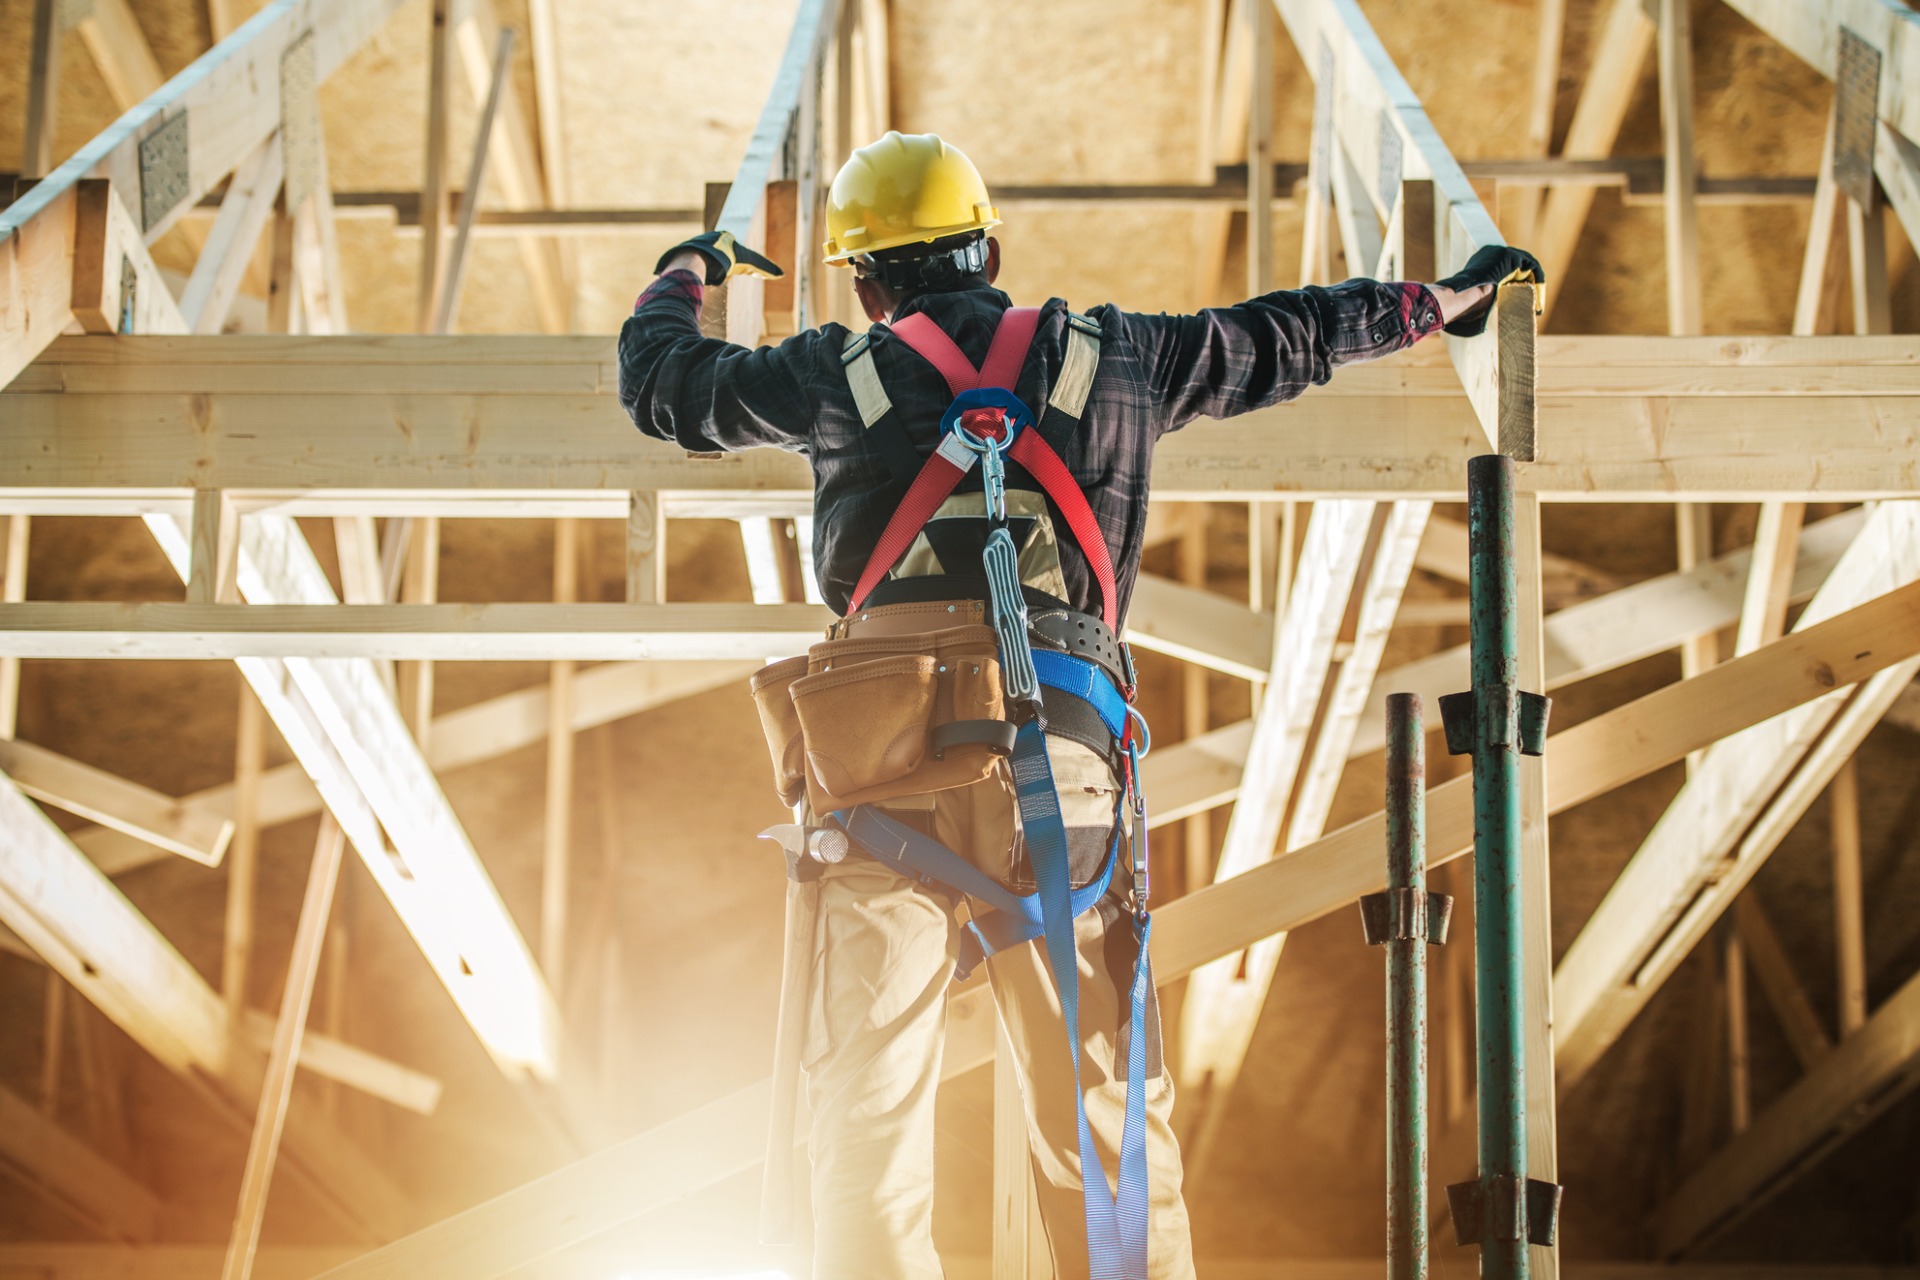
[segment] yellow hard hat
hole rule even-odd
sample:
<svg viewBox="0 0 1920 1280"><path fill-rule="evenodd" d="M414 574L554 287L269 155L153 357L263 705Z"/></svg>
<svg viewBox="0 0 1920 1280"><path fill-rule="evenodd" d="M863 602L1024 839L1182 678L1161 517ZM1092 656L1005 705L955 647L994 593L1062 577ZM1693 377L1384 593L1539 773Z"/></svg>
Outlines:
<svg viewBox="0 0 1920 1280"><path fill-rule="evenodd" d="M982 178L968 157L933 134L905 135L891 130L882 139L856 150L835 176L827 198L825 261L836 264L889 248L992 227L1001 223Z"/></svg>

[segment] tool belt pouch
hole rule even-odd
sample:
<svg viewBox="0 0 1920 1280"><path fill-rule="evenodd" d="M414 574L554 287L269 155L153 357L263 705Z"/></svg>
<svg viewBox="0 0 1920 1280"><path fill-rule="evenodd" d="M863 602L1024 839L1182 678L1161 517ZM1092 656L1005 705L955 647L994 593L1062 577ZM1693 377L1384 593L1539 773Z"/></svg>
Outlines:
<svg viewBox="0 0 1920 1280"><path fill-rule="evenodd" d="M800 719L791 694L793 684L808 673L808 659L804 655L772 664L755 673L750 685L773 765L775 788L781 803L790 807L798 803L806 789L805 757Z"/></svg>
<svg viewBox="0 0 1920 1280"><path fill-rule="evenodd" d="M806 658L775 664L756 675L753 685L784 802L795 779L795 756L786 737L789 724L797 727L805 793L814 812L967 786L986 778L1011 745L994 634L988 626L966 626L937 632L831 640L813 647ZM778 707L776 694L784 690L791 708ZM793 664L805 662L808 674L794 677Z"/></svg>

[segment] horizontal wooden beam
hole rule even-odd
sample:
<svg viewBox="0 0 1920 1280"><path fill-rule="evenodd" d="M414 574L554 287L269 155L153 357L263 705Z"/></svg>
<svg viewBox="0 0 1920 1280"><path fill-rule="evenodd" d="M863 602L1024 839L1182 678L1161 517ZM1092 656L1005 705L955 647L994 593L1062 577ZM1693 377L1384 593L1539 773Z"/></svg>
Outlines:
<svg viewBox="0 0 1920 1280"><path fill-rule="evenodd" d="M323 1280L481 1280L507 1273L752 1166L762 1157L771 1085L763 1080L328 1272ZM1915 585L1775 642L1684 683L1667 687L1552 736L1546 756L1555 781L1549 804L1556 813L1654 771L1720 738L1885 669L1920 650L1920 585ZM1174 901L1157 911L1155 981L1164 985L1270 934L1295 929L1385 886L1385 816L1377 813L1283 857ZM995 1014L984 984L976 980L951 1000L943 1074L950 1077L984 1065L993 1057ZM1472 847L1471 774L1428 790L1428 865L1451 861ZM663 1187L664 1170L680 1175Z"/></svg>
<svg viewBox="0 0 1920 1280"><path fill-rule="evenodd" d="M615 403L604 342L561 338L207 339L119 339L102 350L71 342L0 399L9 428L0 440L0 509L114 514L187 499L197 485L288 514L388 514L450 501L466 513L624 517L630 489L658 490L671 515L700 504L767 503L785 513L804 508L813 487L804 459L772 449L700 459L627 428ZM1547 500L1755 500L1769 497L1862 499L1920 492L1920 399L1909 371L1920 355L1920 338L1714 339L1573 340L1584 357L1540 393L1555 426L1518 482ZM1173 436L1157 451L1152 484L1161 499L1351 496L1461 498L1465 459L1483 446L1472 411L1444 368L1406 359L1355 369L1294 403ZM1790 395L1820 396L1821 440L1809 449L1802 415L1780 401ZM1543 344L1542 368L1554 370L1552 344Z"/></svg>
<svg viewBox="0 0 1920 1280"><path fill-rule="evenodd" d="M234 828L232 819L208 812L102 770L23 741L0 740L0 767L22 791L35 799L97 822L162 849L210 866L219 865Z"/></svg>
<svg viewBox="0 0 1920 1280"><path fill-rule="evenodd" d="M1249 609L1243 604L1216 593L1184 585L1158 575L1143 573L1137 578L1127 617L1127 639L1136 649L1162 654L1247 680L1266 680L1274 626L1272 614Z"/></svg>
<svg viewBox="0 0 1920 1280"><path fill-rule="evenodd" d="M439 1079L310 1028L303 1034L298 1063L303 1069L415 1113L430 1116L436 1111L444 1088ZM248 1010L245 1031L252 1046L264 1054L270 1048L275 1026L273 1017L260 1010Z"/></svg>
<svg viewBox="0 0 1920 1280"><path fill-rule="evenodd" d="M818 640L834 617L823 605L654 604L207 605L35 602L0 605L0 655L40 658L228 659L249 658L533 661L626 659L709 661L803 652Z"/></svg>

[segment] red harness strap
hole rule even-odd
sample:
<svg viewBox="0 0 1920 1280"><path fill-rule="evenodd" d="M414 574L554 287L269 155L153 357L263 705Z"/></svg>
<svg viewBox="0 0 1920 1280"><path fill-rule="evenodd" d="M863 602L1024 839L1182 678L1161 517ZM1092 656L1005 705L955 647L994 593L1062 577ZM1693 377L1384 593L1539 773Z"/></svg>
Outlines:
<svg viewBox="0 0 1920 1280"><path fill-rule="evenodd" d="M924 314L914 313L893 326L893 333L942 373L954 395L983 386L1012 391L1031 348L1040 313L1038 308L1011 308L1003 314L982 367L977 371L951 338ZM1102 593L1102 621L1117 631L1117 594L1109 549L1089 502L1062 459L1032 426L1018 434L1005 456L1024 467L1061 511ZM851 596L851 607L857 610L900 559L966 473L967 467L950 456L944 446L929 457L885 528ZM976 435L1004 435L1001 411L983 408L964 412L961 423Z"/></svg>

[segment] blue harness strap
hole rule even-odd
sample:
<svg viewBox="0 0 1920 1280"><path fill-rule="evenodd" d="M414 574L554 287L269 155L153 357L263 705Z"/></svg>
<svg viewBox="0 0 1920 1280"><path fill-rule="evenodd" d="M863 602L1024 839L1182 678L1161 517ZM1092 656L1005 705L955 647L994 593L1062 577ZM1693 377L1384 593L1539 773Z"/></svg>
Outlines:
<svg viewBox="0 0 1920 1280"><path fill-rule="evenodd" d="M953 889L991 908L968 922L957 975L964 978L982 957L1042 938L1060 1004L1074 1070L1076 1115L1091 1280L1146 1280L1148 1219L1145 1101L1147 1015L1153 989L1148 950L1151 921L1143 908L1132 915L1138 948L1128 993L1127 1087L1116 1184L1110 1184L1093 1139L1081 1084L1078 961L1074 919L1095 907L1110 888L1117 860L1123 813L1116 811L1111 842L1099 874L1082 890L1072 890L1068 839L1041 720L1033 719L1019 728L1010 760L1021 827L1038 891L1030 895L1017 895L935 839L867 804L832 814L858 849L924 885ZM1136 818L1135 893L1144 904L1144 809L1138 793L1138 743L1127 737L1129 706L1097 666L1069 655L1038 649L1032 654L1041 685L1087 701L1117 738L1126 743L1132 767L1119 803L1132 791Z"/></svg>

